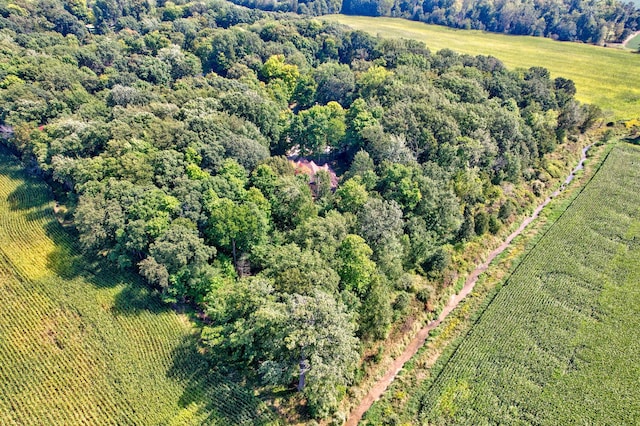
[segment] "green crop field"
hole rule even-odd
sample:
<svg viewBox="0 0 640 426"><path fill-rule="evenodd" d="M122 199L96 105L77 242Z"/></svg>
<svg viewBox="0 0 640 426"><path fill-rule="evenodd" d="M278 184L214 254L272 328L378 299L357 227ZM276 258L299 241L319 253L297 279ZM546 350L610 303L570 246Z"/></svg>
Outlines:
<svg viewBox="0 0 640 426"><path fill-rule="evenodd" d="M637 34L630 40L629 41L626 45L627 48L632 50L637 51L639 48L640 50L640 34Z"/></svg>
<svg viewBox="0 0 640 426"><path fill-rule="evenodd" d="M20 164L0 147L0 331L0 425L112 425L265 424L273 422L275 416L261 402L240 386L209 373L205 358L197 352L195 330L187 318L166 307L134 277L107 271L92 274L87 271L74 246L73 239L54 217L52 197L46 185L38 180L26 177Z"/></svg>
<svg viewBox="0 0 640 426"><path fill-rule="evenodd" d="M637 394L640 376L640 201L640 147L622 144L615 147L591 181L530 251L504 284L450 357L442 357L433 369L436 373L415 392L400 414L406 422L436 424L637 424L640 419L640 399Z"/></svg>
<svg viewBox="0 0 640 426"><path fill-rule="evenodd" d="M577 87L577 98L581 101L598 105L613 119L631 119L640 118L640 55L620 49L599 47L585 44L552 41L548 38L505 35L472 30L459 30L396 18L331 15L322 18L331 21L335 21L372 34L387 37L398 37L414 39L422 41L431 49L435 51L446 48L463 53L475 55L491 55L500 59L510 68L528 68L532 66L542 66L548 68L554 77L562 76L574 80Z"/></svg>

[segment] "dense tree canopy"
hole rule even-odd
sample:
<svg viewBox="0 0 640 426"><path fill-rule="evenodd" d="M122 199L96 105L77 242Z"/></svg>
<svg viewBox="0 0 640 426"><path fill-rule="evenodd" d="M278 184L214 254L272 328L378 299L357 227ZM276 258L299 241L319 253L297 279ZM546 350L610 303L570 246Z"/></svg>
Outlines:
<svg viewBox="0 0 640 426"><path fill-rule="evenodd" d="M109 266L136 271L170 303L192 303L207 315L202 340L217 369L236 368L264 383L303 391L313 416L331 415L352 380L362 347L386 336L393 321L400 321L411 303L425 302L433 290L420 275L436 281L448 264L448 247L497 230L513 216L517 203L504 194L542 192L549 173L545 154L591 124L599 111L575 102L573 82L562 78L552 79L544 68L510 71L494 58L462 55L446 50L433 54L418 42L380 39L325 23L243 9L221 1L158 3L98 0L89 7L83 2L0 1L0 123L10 136L2 142L20 155L27 167L47 180L69 209L84 254ZM297 153L331 165L338 174L297 166L284 156ZM339 10L340 4L300 3L298 7L323 13ZM387 13L392 4L375 6L376 13Z"/></svg>

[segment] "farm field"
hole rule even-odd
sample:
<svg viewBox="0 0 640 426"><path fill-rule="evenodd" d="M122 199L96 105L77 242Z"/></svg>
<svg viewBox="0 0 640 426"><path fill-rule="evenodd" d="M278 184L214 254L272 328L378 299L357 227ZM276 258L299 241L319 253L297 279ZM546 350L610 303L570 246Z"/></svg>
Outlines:
<svg viewBox="0 0 640 426"><path fill-rule="evenodd" d="M26 177L20 164L0 147L0 319L0 425L57 425L250 424L271 424L275 418L262 402L240 386L209 373L205 359L197 352L195 330L186 316L179 314L165 306L135 278L106 271L95 274L88 273L73 244L73 237L59 225L53 214L53 201L46 185L38 180Z"/></svg>
<svg viewBox="0 0 640 426"><path fill-rule="evenodd" d="M413 391L409 401L398 415L406 422L436 424L637 424L640 419L640 400L637 394L637 384L640 380L640 262L640 195L637 190L640 185L640 147L621 143L613 149L604 164L584 189L530 251L504 284L450 357L439 359L433 371L438 372L417 391Z"/></svg>
<svg viewBox="0 0 640 426"><path fill-rule="evenodd" d="M550 70L553 78L560 76L572 79L576 84L578 101L599 105L608 114L610 119L630 119L640 117L640 75L637 71L640 67L640 56L621 49L607 48L578 43L558 42L543 37L515 36L491 33L474 30L460 30L397 18L327 15L323 19L347 25L355 29L386 37L415 39L424 42L432 51L448 48L458 52L475 55L491 55L500 59L510 68L528 68L534 66L543 66Z"/></svg>
<svg viewBox="0 0 640 426"><path fill-rule="evenodd" d="M638 34L631 38L626 45L627 48L629 49L636 50L640 49L640 34Z"/></svg>

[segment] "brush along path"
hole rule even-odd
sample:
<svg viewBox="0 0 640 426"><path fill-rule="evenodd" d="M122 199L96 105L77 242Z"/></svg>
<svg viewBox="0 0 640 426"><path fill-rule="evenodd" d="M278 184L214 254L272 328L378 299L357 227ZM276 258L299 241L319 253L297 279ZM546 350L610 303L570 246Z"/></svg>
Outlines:
<svg viewBox="0 0 640 426"><path fill-rule="evenodd" d="M398 358L396 358L382 378L378 380L356 408L351 412L345 426L356 426L362 417L375 401L379 399L403 367L418 351L424 344L430 332L439 326L442 322L460 303L463 299L471 293L479 277L489 266L492 261L506 249L516 237L520 235L529 224L537 218L542 210L574 179L575 173L582 169L589 146L582 150L581 160L568 176L562 186L537 206L533 213L522 222L519 227L506 238L504 242L490 253L486 260L475 268L466 280L464 286L458 294L452 296L436 320L432 321L420 330Z"/></svg>
<svg viewBox="0 0 640 426"><path fill-rule="evenodd" d="M0 331L0 425L117 425L264 424L274 420L274 415L254 396L232 381L211 373L206 361L197 351L197 332L187 318L170 310L134 276L108 270L93 274L88 272L71 235L55 220L51 191L41 181L27 177L19 163L0 147Z"/></svg>

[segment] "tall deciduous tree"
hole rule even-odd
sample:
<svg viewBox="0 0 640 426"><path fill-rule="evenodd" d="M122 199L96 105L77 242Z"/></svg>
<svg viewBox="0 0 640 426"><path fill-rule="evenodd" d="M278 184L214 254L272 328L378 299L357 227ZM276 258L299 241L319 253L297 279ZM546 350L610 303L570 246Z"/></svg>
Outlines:
<svg viewBox="0 0 640 426"><path fill-rule="evenodd" d="M307 110L301 111L293 120L289 133L292 144L299 146L302 155L322 154L327 147L332 148L336 148L340 146L345 134L345 110L336 102L331 102L324 106L317 105Z"/></svg>
<svg viewBox="0 0 640 426"><path fill-rule="evenodd" d="M227 198L220 198L213 191L209 194L206 207L209 216L206 229L206 235L216 246L223 249L232 254L235 263L237 263L238 251L243 252L247 251L252 245L257 244L266 236L269 228L268 211L266 211L268 203L256 188L249 192L253 195L253 199L242 203L237 203Z"/></svg>
<svg viewBox="0 0 640 426"><path fill-rule="evenodd" d="M293 294L284 296L275 293L272 285L263 279L246 279L213 293L208 300L208 313L214 323L203 331L203 341L213 348L214 356L224 362L231 360L257 367L261 376L266 383L286 386L295 381L297 390L305 394L313 416L325 417L336 409L347 386L353 377L354 368L359 358L355 324L342 303L338 302L330 295L317 289L310 295Z"/></svg>
<svg viewBox="0 0 640 426"><path fill-rule="evenodd" d="M194 224L184 219L178 219L151 245L148 258L142 261L139 265L141 272L149 281L162 287L168 300L175 301L187 298L199 300L209 291L213 272L208 262L216 253L215 248L206 245L203 239L199 236Z"/></svg>
<svg viewBox="0 0 640 426"><path fill-rule="evenodd" d="M315 291L310 297L294 294L286 298L284 309L284 323L275 328L276 334L274 338L276 347L270 359L261 364L260 371L264 377L273 383L288 384L292 377L297 377L297 389L305 394L312 413L319 417L325 417L336 409L346 387L353 377L354 368L359 358L357 349L358 340L355 336L355 326L344 306L329 295L320 291Z"/></svg>
<svg viewBox="0 0 640 426"><path fill-rule="evenodd" d="M370 259L373 252L362 237L353 234L349 234L344 238L338 251L338 257L341 262L338 271L341 278L341 286L343 290L351 291L361 296L367 291L372 277L375 272L375 263Z"/></svg>
<svg viewBox="0 0 640 426"><path fill-rule="evenodd" d="M337 204L340 210L346 212L357 213L364 204L365 204L369 197L365 185L363 185L360 176L356 176L348 180L336 191Z"/></svg>

